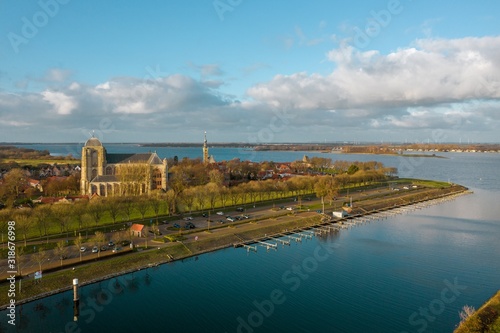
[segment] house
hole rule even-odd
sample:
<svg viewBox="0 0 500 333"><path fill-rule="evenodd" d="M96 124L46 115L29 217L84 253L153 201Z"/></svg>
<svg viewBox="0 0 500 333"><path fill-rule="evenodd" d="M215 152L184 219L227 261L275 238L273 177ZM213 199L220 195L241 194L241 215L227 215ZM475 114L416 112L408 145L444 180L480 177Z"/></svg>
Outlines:
<svg viewBox="0 0 500 333"><path fill-rule="evenodd" d="M144 225L140 224L135 224L135 223L130 227L130 231L132 234L132 236L142 237L143 235L143 233Z"/></svg>

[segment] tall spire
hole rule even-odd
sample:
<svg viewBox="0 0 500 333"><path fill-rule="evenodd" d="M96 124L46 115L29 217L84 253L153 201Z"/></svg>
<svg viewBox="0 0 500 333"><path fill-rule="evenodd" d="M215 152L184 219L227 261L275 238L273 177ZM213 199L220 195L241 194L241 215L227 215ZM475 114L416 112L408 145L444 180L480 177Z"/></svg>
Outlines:
<svg viewBox="0 0 500 333"><path fill-rule="evenodd" d="M209 161L209 155L207 143L206 132L205 130L204 135L203 153L203 163L207 164Z"/></svg>

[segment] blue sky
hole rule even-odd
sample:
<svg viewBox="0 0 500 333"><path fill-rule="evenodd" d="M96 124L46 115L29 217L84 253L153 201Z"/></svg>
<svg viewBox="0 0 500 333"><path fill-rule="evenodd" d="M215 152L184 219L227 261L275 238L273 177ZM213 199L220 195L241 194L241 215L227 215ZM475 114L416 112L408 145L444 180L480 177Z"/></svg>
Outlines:
<svg viewBox="0 0 500 333"><path fill-rule="evenodd" d="M0 4L0 141L47 142L82 142L93 129L103 142L194 142L207 130L211 141L225 142L398 141L442 142L448 141L499 142L500 112L500 3L496 1L442 1L438 3L424 0L354 1L175 0L161 1L107 1L51 0L25 1L3 0Z"/></svg>

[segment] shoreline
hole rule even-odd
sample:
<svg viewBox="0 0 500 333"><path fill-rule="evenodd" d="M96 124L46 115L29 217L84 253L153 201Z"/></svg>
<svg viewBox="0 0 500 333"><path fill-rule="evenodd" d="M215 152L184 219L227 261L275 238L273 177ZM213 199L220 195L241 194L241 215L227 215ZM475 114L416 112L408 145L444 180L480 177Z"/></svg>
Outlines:
<svg viewBox="0 0 500 333"><path fill-rule="evenodd" d="M422 203L437 201L471 193L467 187L455 185L448 188L440 189L430 189L424 198L414 200L409 193L410 202L401 204L401 199L396 196L383 199L379 202L371 203L372 209L368 210L361 208L353 215L340 219L335 219L329 216L329 220L324 220L325 215L310 212L292 213L286 216L278 215L262 221L250 222L243 224L216 229L209 231L199 231L184 235L191 237L184 242L179 241L172 243L165 244L164 247L159 247L151 240L151 248L109 259L82 263L78 267L97 265L113 264L121 258L129 259L129 256L135 256L139 264L133 265L127 261L123 264L128 264L129 268L122 268L115 272L87 280L81 278L80 287L96 283L141 270L208 253L231 247L236 247L254 243L272 237L281 237L285 234L292 234L304 230L308 230L328 225L341 225L358 217L368 217L376 213L385 212L392 212L405 207L415 206ZM16 301L16 306L28 303L73 289L69 277L63 277L64 281L68 278L67 286L47 291ZM69 274L80 273L80 269L72 270L68 267L49 274ZM204 239L200 241L193 241L193 234L201 235ZM1 304L0 310L6 309L9 304ZM262 226L263 221L268 221L269 225ZM155 260L148 260L151 256ZM224 235L215 235L219 233Z"/></svg>

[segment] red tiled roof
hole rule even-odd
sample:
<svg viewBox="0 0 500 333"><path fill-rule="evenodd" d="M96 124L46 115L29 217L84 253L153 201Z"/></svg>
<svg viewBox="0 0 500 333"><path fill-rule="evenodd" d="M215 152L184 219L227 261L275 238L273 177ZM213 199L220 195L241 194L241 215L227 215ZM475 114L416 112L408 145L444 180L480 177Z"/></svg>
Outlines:
<svg viewBox="0 0 500 333"><path fill-rule="evenodd" d="M134 231L141 232L143 230L144 226L145 225L139 224L133 224L130 229L132 230L130 231Z"/></svg>

